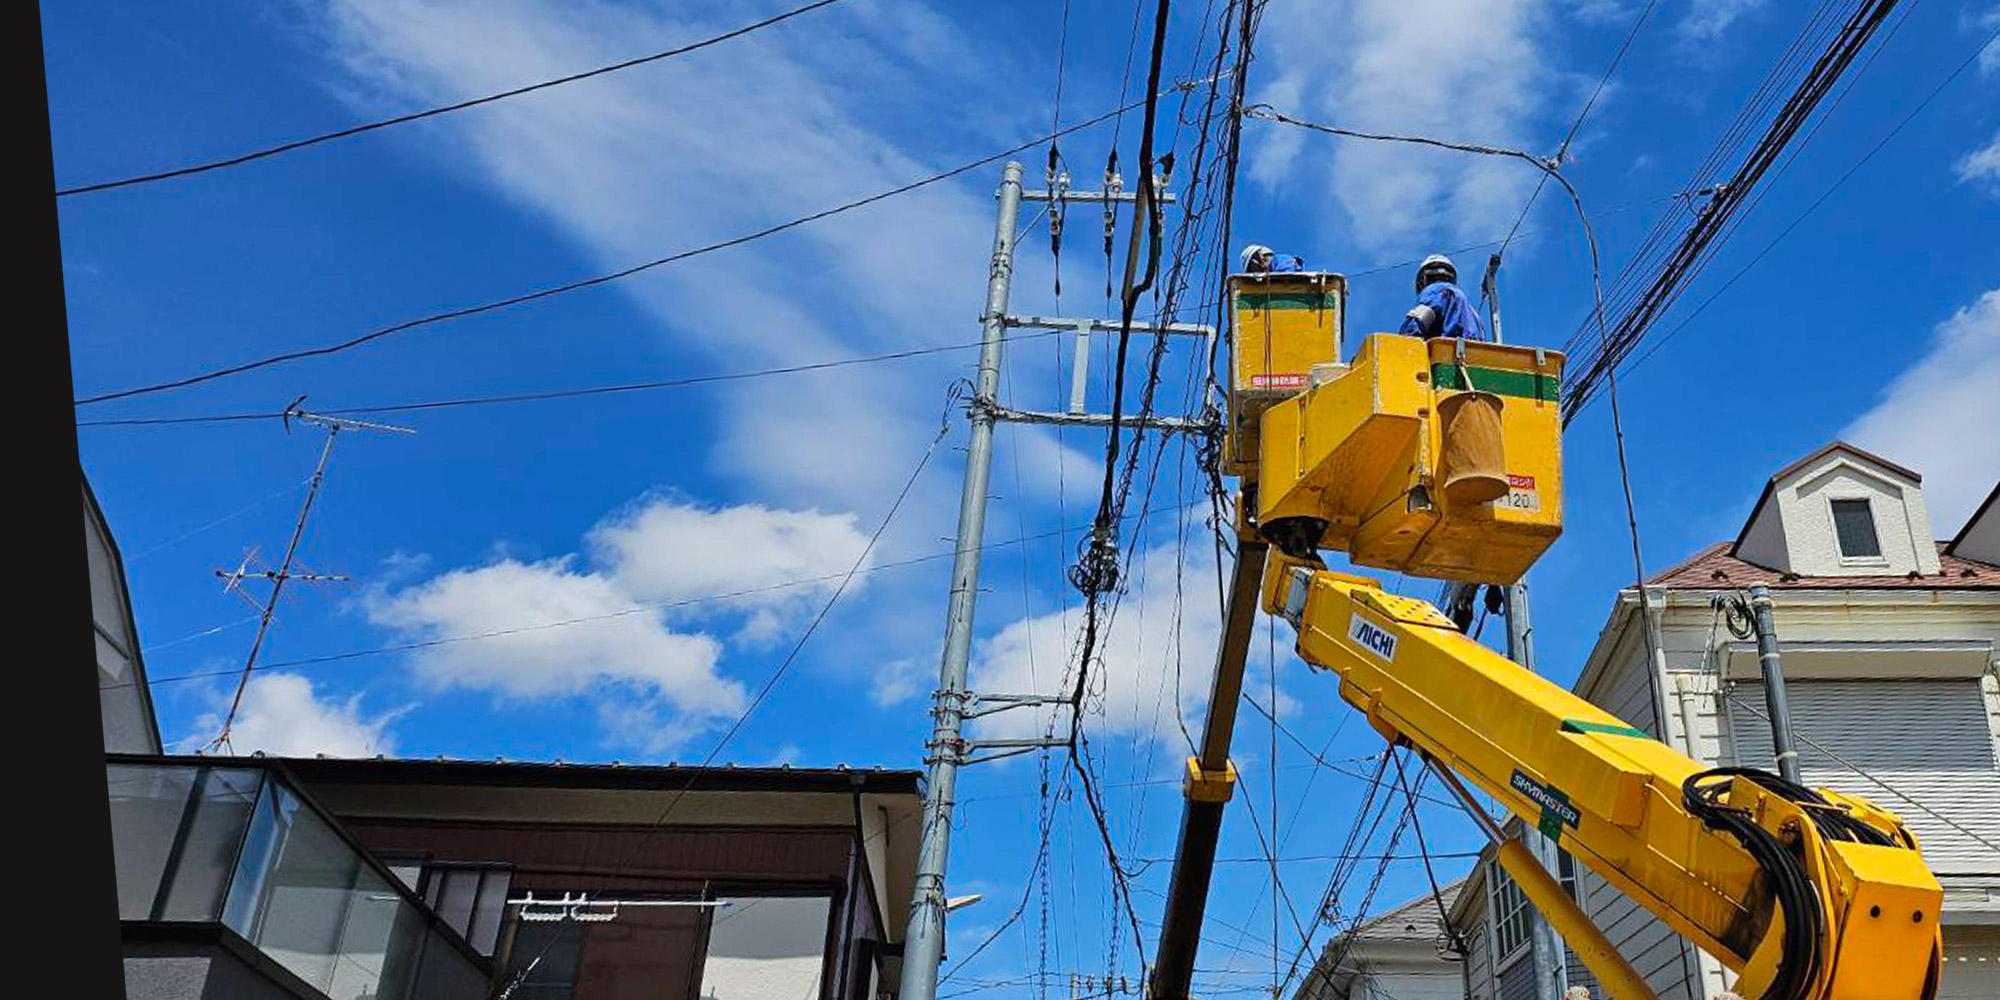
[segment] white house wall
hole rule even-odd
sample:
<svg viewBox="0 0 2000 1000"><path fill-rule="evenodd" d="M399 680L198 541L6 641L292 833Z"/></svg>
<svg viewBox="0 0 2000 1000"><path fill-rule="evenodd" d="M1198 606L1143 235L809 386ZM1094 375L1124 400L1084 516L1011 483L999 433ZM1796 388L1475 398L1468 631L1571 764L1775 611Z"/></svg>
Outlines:
<svg viewBox="0 0 2000 1000"><path fill-rule="evenodd" d="M1934 576L1940 569L1923 492L1917 485L1885 471L1865 468L1856 461L1836 454L1814 467L1797 472L1778 483L1773 493L1784 525L1787 565L1780 568L1805 576L1900 576L1913 571ZM1881 550L1880 560L1860 561L1842 557L1832 521L1830 501L1836 499L1869 499Z"/></svg>

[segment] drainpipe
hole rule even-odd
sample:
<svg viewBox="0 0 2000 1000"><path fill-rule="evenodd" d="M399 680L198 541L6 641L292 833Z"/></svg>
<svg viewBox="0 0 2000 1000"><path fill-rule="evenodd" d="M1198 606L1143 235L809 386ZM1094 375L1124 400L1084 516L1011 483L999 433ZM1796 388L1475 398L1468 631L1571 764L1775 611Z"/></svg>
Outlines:
<svg viewBox="0 0 2000 1000"><path fill-rule="evenodd" d="M1767 712L1771 724L1773 747L1780 776L1789 782L1800 783L1800 775L1793 743L1787 695L1772 611L1772 604L1767 585L1754 583L1750 588L1750 602L1763 680Z"/></svg>

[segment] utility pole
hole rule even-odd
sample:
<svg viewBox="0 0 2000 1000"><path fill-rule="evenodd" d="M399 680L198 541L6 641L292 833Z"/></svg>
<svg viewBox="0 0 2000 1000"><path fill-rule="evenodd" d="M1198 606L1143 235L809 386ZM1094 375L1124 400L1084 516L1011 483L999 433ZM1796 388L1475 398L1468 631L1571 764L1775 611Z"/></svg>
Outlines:
<svg viewBox="0 0 2000 1000"><path fill-rule="evenodd" d="M285 409L283 420L288 432L293 420L322 427L327 431L325 440L281 562L275 571L253 573L248 570L249 556L233 571L217 570L217 575L227 580L224 590L239 591L245 578L260 576L270 581L271 588L259 611L259 623L230 705L217 736L203 748L204 752L230 749L230 733L285 585L291 579L311 581L343 581L346 576L291 572L318 491L323 481L337 435L342 429L351 428L414 434L413 429L313 414L299 408L301 397Z"/></svg>
<svg viewBox="0 0 2000 1000"><path fill-rule="evenodd" d="M1053 177L1047 190L1023 191L1021 163L1009 162L1001 177L978 366L969 413L971 425L952 571L945 640L932 710L933 730L926 747L927 786L922 815L922 832L909 921L904 941L900 994L903 1000L934 1000L945 941L945 881L957 775L962 766L1069 744L1066 738L964 739L961 729L968 719L1025 707L1070 704L1063 695L977 694L968 689L967 680L991 466L993 427L998 421L1065 426L1109 426L1110 415L1086 411L1083 387L1088 379L1088 348L1093 332L1118 330L1118 320L1010 315L1008 311L1019 208L1023 201L1120 203L1136 200L1139 194L1118 191L1115 174L1107 191L1070 191L1064 178ZM1002 407L998 398L1002 351L1009 328L1074 330L1073 389L1066 410L1038 411ZM1143 426L1169 433L1201 431L1209 426L1206 409L1201 417L1124 418L1125 427ZM1189 324L1133 324L1132 332L1214 339L1214 328ZM1158 201L1172 203L1173 195L1159 191Z"/></svg>
<svg viewBox="0 0 2000 1000"><path fill-rule="evenodd" d="M1568 989L1565 943L1549 921L1537 913L1532 922L1534 938L1533 955L1538 994L1547 997L1563 997ZM1507 657L1533 672L1536 667L1527 584L1525 577L1504 589L1503 598L1507 630ZM1488 322L1494 343L1503 343L1497 273L1503 260L1498 252L1490 256L1482 281L1482 292L1488 307ZM1550 874L1560 879L1560 847L1558 843L1539 837L1524 837L1531 852Z"/></svg>
<svg viewBox="0 0 2000 1000"><path fill-rule="evenodd" d="M1768 587L1760 583L1751 585L1749 602L1754 626L1776 761L1780 776L1790 782L1799 783L1801 778L1793 742L1786 688Z"/></svg>
<svg viewBox="0 0 2000 1000"><path fill-rule="evenodd" d="M952 573L944 650L933 708L934 730L926 746L928 781L922 816L922 832L909 926L904 943L901 995L905 1000L933 1000L944 943L944 883L957 772L962 761L961 730L968 699L967 672L990 473L992 432L1013 260L1016 221L1021 198L1021 165L1012 161L1006 165L997 196L999 202L985 308L977 378L970 413L971 426Z"/></svg>

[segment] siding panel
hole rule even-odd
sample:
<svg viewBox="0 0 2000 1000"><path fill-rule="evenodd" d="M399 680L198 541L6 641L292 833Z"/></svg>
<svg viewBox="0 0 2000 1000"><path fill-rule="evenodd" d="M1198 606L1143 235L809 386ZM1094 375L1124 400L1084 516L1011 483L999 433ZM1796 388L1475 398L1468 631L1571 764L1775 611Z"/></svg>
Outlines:
<svg viewBox="0 0 2000 1000"><path fill-rule="evenodd" d="M1787 687L1801 770L1807 784L1859 794L1899 814L1920 839L1927 862L1941 875L2000 873L2000 852L1987 844L2000 844L2000 768L1996 768L1987 713L1979 681L1970 678L1897 681L1792 680ZM1774 768L1762 684L1740 681L1725 701L1735 762L1748 766Z"/></svg>

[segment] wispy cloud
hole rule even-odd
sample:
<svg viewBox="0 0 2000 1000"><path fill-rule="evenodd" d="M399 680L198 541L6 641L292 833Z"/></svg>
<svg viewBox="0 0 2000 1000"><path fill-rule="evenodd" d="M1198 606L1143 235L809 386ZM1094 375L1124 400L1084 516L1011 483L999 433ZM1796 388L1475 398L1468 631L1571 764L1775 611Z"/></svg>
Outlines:
<svg viewBox="0 0 2000 1000"><path fill-rule="evenodd" d="M2000 130L1996 130L1994 138L1990 143L1968 153L1957 162L1955 169L1958 178L1964 182L1985 185L1992 193L2000 194Z"/></svg>
<svg viewBox="0 0 2000 1000"><path fill-rule="evenodd" d="M1685 15L1678 25L1678 32L1686 40L1696 42L1713 40L1727 31L1742 18L1763 6L1766 0L1692 0Z"/></svg>
<svg viewBox="0 0 2000 1000"><path fill-rule="evenodd" d="M1265 15L1266 35L1270 80L1255 97L1288 111L1353 128L1516 145L1523 143L1559 80L1540 36L1550 0L1496 4L1474 0L1367 0L1341 5L1275 0ZM1374 251L1407 250L1424 240L1487 238L1510 223L1534 182L1534 171L1521 163L1454 152L1305 135L1296 129L1275 126L1258 130L1251 176L1264 187L1286 187L1290 198L1308 200L1315 189L1328 191L1339 211L1329 220L1349 243Z"/></svg>
<svg viewBox="0 0 2000 1000"><path fill-rule="evenodd" d="M604 266L621 265L796 217L930 173L940 149L985 149L997 120L963 110L994 68L919 0L863 0L732 41L727 47L535 94L452 120L440 168L469 175L547 223ZM675 348L736 366L780 363L938 341L955 329L972 334L991 225L976 182L928 189L737 250L675 266L620 286L656 316ZM708 35L745 19L739 4L628 7L591 0L337 0L327 8L326 35L344 74L335 84L371 108L400 108L484 92ZM939 395L910 391L912 385L944 385L947 361L789 381L783 393L757 387L728 392L714 453L716 469L782 503L821 502L858 508L879 498L890 471L920 448Z"/></svg>
<svg viewBox="0 0 2000 1000"><path fill-rule="evenodd" d="M1935 532L1949 538L2000 478L2000 438L1989 430L2000 426L2000 287L1988 291L1937 326L1926 354L1889 384L1876 404L1844 429L1842 437L1922 473L1926 497Z"/></svg>

